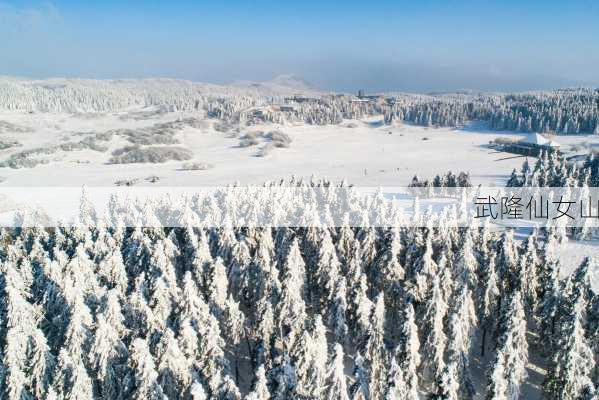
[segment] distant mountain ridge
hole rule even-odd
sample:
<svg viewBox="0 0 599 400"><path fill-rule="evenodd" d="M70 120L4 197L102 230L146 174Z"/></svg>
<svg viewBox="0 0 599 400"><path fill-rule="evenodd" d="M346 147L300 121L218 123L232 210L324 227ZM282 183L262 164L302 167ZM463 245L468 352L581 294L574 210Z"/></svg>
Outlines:
<svg viewBox="0 0 599 400"><path fill-rule="evenodd" d="M260 89L269 91L285 93L289 92L300 93L315 93L320 91L312 86L312 85L302 78L292 74L282 74L284 75L279 75L268 81L260 82L243 80L232 83L232 86L238 87Z"/></svg>

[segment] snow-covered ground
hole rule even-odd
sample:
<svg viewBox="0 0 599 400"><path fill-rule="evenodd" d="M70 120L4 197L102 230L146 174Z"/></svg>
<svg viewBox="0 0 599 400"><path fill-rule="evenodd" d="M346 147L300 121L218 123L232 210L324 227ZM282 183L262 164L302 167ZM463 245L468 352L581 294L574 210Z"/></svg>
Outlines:
<svg viewBox="0 0 599 400"><path fill-rule="evenodd" d="M13 186L32 185L113 185L115 181L126 179L143 179L152 174L161 178L156 184L169 186L224 185L234 182L256 184L272 179L286 178L292 175L307 176L314 174L336 180L346 179L353 184L365 186L391 185L406 186L415 174L427 179L450 170L470 172L474 184L503 185L512 169L521 167L524 158L486 148L487 143L497 136L484 132L446 128L426 128L408 125L383 126L379 117L329 126L268 124L240 128L238 132L221 132L214 129L215 121L196 113L165 113L142 119L127 118L127 113L111 114L60 114L13 112L0 113L0 120L22 127L30 128L30 132L2 133L0 139L20 142L22 146L0 151L0 162L12 154L25 150L71 142L77 142L95 134L117 129L134 129L152 126L159 123L188 118L201 120L194 127L188 126L174 134L180 145L194 152L192 161L211 164L212 168L201 171L181 171L183 162L172 161L161 164L137 164L111 165L107 163L112 151L128 144L124 138L114 135L105 153L92 150L59 151L47 156L51 161L32 168L0 168L0 177L5 178L3 185ZM263 143L245 148L239 147L239 137L249 132L279 130L292 137L290 148L275 148L265 157L256 156ZM136 110L129 115L138 115Z"/></svg>

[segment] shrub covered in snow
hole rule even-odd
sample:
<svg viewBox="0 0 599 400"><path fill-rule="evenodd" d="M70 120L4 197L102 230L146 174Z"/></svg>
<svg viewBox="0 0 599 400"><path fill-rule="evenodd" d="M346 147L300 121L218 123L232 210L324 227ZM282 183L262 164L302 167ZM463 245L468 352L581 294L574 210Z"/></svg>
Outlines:
<svg viewBox="0 0 599 400"><path fill-rule="evenodd" d="M125 137L130 143L138 145L177 144L178 140L174 138L174 132L166 130L160 130L152 128L148 128L144 129L121 129L113 132L116 134Z"/></svg>
<svg viewBox="0 0 599 400"><path fill-rule="evenodd" d="M124 179L115 181L115 185L118 186L133 186L140 182L138 178L133 178L135 179Z"/></svg>
<svg viewBox="0 0 599 400"><path fill-rule="evenodd" d="M7 159L0 163L0 166L15 168L31 168L37 165L50 162L54 157L58 157L60 152L68 152L84 150L91 150L100 152L104 152L108 150L107 142L111 139L111 135L106 133L100 133L88 136L81 140L76 142L68 142L50 146L28 149L10 155ZM2 145L0 140L0 150ZM12 144L16 142L8 142Z"/></svg>
<svg viewBox="0 0 599 400"><path fill-rule="evenodd" d="M112 156L108 163L115 164L138 163L162 163L173 160L182 161L191 159L193 155L190 150L182 147L161 146L143 147L135 145L133 146L127 146L113 151Z"/></svg>
<svg viewBox="0 0 599 400"><path fill-rule="evenodd" d="M245 147L250 147L259 144L259 141L263 134L262 132L250 132L240 137L239 146L240 147L244 148Z"/></svg>
<svg viewBox="0 0 599 400"><path fill-rule="evenodd" d="M194 162L190 163L186 163L182 165L181 170L188 171L205 170L212 169L214 166L212 164L197 162Z"/></svg>
<svg viewBox="0 0 599 400"><path fill-rule="evenodd" d="M3 167L8 167L16 169L21 168L31 168L37 165L47 163L51 161L50 156L58 150L57 147L52 146L52 147L28 149L11 155L0 164Z"/></svg>
<svg viewBox="0 0 599 400"><path fill-rule="evenodd" d="M261 131L249 132L240 137L239 147L248 147L257 145L264 141L264 144L257 155L261 157L269 153L274 147L279 148L285 148L289 147L292 140L290 136L278 130L274 130L266 133Z"/></svg>
<svg viewBox="0 0 599 400"><path fill-rule="evenodd" d="M266 139L270 140L275 147L283 148L287 148L291 144L292 140L290 136L278 130L273 130L264 135Z"/></svg>
<svg viewBox="0 0 599 400"><path fill-rule="evenodd" d="M10 140L4 140L0 139L0 150L3 150L11 148L20 146L21 145L18 141Z"/></svg>
<svg viewBox="0 0 599 400"><path fill-rule="evenodd" d="M31 128L25 127L18 125L5 121L0 121L0 134L7 133L29 133L33 131Z"/></svg>

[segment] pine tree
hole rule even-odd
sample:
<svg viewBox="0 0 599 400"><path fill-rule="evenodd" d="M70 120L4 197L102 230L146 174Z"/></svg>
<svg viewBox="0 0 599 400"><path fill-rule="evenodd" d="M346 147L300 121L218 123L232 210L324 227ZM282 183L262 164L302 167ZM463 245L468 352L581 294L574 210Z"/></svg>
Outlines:
<svg viewBox="0 0 599 400"><path fill-rule="evenodd" d="M444 356L447 340L444 330L444 321L447 310L447 305L441 293L438 276L434 276L429 296L426 302L421 331L424 335L424 340L422 350L423 355L422 366L424 379L430 382L435 380L440 377L445 367Z"/></svg>
<svg viewBox="0 0 599 400"><path fill-rule="evenodd" d="M403 371L401 369L394 355L392 355L388 372L385 391L384 400L393 400L406 399L410 397L408 397L407 388L404 381Z"/></svg>
<svg viewBox="0 0 599 400"><path fill-rule="evenodd" d="M540 299L536 315L541 334L541 343L546 351L553 352L556 344L556 336L559 325L558 323L561 316L560 311L560 304L562 303L563 289L563 284L560 279L560 272L561 268L559 262L550 260L544 263L545 270L542 277L540 288Z"/></svg>
<svg viewBox="0 0 599 400"><path fill-rule="evenodd" d="M278 297L281 289L281 284L279 281L279 273L273 260L272 261L273 246L271 234L263 235L259 239L258 245L255 256L243 270L241 274L241 301L248 307L261 302L270 301Z"/></svg>
<svg viewBox="0 0 599 400"><path fill-rule="evenodd" d="M494 332L495 325L498 318L499 302L499 294L498 279L495 267L495 256L491 255L488 262L481 263L481 269L480 273L482 285L479 289L478 298L480 322L482 332L481 343L481 357L485 355L486 341L487 337Z"/></svg>
<svg viewBox="0 0 599 400"><path fill-rule="evenodd" d="M586 338L583 326L583 315L584 311L582 298L578 298L571 313L566 320L559 346L553 360L552 367L545 382L544 387L548 397L554 399L574 399L583 398L583 393L593 388L592 376L595 358Z"/></svg>
<svg viewBox="0 0 599 400"><path fill-rule="evenodd" d="M91 366L96 373L99 381L99 390L103 398L109 398L116 399L121 398L121 378L127 354L127 349L125 345L121 340L119 336L118 327L110 323L110 319L106 317L103 313L99 313L96 317L94 336L93 342L89 356Z"/></svg>
<svg viewBox="0 0 599 400"><path fill-rule="evenodd" d="M227 374L229 369L228 361L225 356L223 348L225 344L222 338L218 322L214 316L209 312L209 308L199 294L190 272L187 272L183 279L183 288L178 312L179 316L179 326L186 329L186 340L182 347L184 352L195 354L198 368L202 370L205 376L215 378L207 383L210 394L217 393L222 382L220 376ZM194 332L197 337L197 345L192 343Z"/></svg>
<svg viewBox="0 0 599 400"><path fill-rule="evenodd" d="M129 276L135 277L144 271L148 271L151 258L152 246L151 240L144 232L141 228L137 227L126 238L123 247L123 259Z"/></svg>
<svg viewBox="0 0 599 400"><path fill-rule="evenodd" d="M98 266L98 273L101 278L101 282L106 284L110 288L114 288L123 293L128 289L128 277L120 250L115 246L110 249L108 254L99 261Z"/></svg>
<svg viewBox="0 0 599 400"><path fill-rule="evenodd" d="M339 229L338 235L335 247L336 247L338 258L341 264L343 272L346 272L348 267L349 261L352 255L352 249L355 245L355 238L354 233L349 225L349 214L346 213L343 217L343 221L342 225Z"/></svg>
<svg viewBox="0 0 599 400"><path fill-rule="evenodd" d="M387 377L385 357L386 356L385 339L385 310L384 295L382 292L377 299L370 318L370 328L367 334L367 338L362 352L364 355L369 371L370 380L369 393L371 399L382 399L385 393L386 377Z"/></svg>
<svg viewBox="0 0 599 400"><path fill-rule="evenodd" d="M318 312L326 308L326 304L331 301L335 295L335 285L339 278L341 272L341 268L331 237L327 230L322 230L323 234L321 239L317 258L317 262L312 284L309 289L314 300L313 306L314 310Z"/></svg>
<svg viewBox="0 0 599 400"><path fill-rule="evenodd" d="M9 262L1 267L4 269L4 290L5 314L2 319L6 326L4 348L2 354L2 365L5 370L2 373L4 380L2 392L9 399L25 399L41 397L46 393L50 385L51 373L55 362L42 330L39 328L40 310L26 300L30 295L28 288L24 284L23 279L13 263Z"/></svg>
<svg viewBox="0 0 599 400"><path fill-rule="evenodd" d="M189 390L190 398L193 400L206 400L207 396L203 387L201 383L200 383L196 381L190 386Z"/></svg>
<svg viewBox="0 0 599 400"><path fill-rule="evenodd" d="M84 226L95 226L97 219L95 208L93 203L90 199L85 187L82 188L82 194L80 199L79 214L79 222Z"/></svg>
<svg viewBox="0 0 599 400"><path fill-rule="evenodd" d="M493 365L490 371L487 398L489 400L512 398L518 398L521 390L521 386L527 375L526 370L526 365L528 361L528 347L526 339L526 322L523 304L520 292L514 292L507 307L500 323L501 335L498 340L498 344Z"/></svg>
<svg viewBox="0 0 599 400"><path fill-rule="evenodd" d="M229 375L225 375L221 380L221 385L220 385L216 394L214 397L219 400L241 400L241 395L238 388L235 383ZM221 375L218 373L214 376L217 377L214 381L218 381L218 377Z"/></svg>
<svg viewBox="0 0 599 400"><path fill-rule="evenodd" d="M294 397L297 384L297 379L295 369L290 361L289 357L287 355L283 355L274 360L274 366L269 374L270 379L273 383L273 387L271 391L273 400L283 400Z"/></svg>
<svg viewBox="0 0 599 400"><path fill-rule="evenodd" d="M569 306L570 310L579 299L582 303L582 306L585 310L589 308L592 302L594 295L594 291L592 287L592 274L596 267L596 264L588 257L586 257L573 273L567 283L565 294L568 298Z"/></svg>
<svg viewBox="0 0 599 400"><path fill-rule="evenodd" d="M523 183L521 179L516 170L517 169L513 169L511 175L506 184L507 187L518 187L523 186Z"/></svg>
<svg viewBox="0 0 599 400"><path fill-rule="evenodd" d="M457 381L459 398L464 399L471 399L474 394L474 386L470 374L469 356L471 347L471 344L477 322L475 308L468 287L464 284L461 289L457 294L455 302L454 311L450 314L448 323L450 334L448 349L448 357L449 363L444 372L445 378L442 379L444 388L442 391L454 392L448 385L454 381ZM445 375L451 374L450 379Z"/></svg>
<svg viewBox="0 0 599 400"><path fill-rule="evenodd" d="M264 366L262 364L257 370L255 379L253 385L252 391L244 398L247 400L269 400L271 397L266 378Z"/></svg>
<svg viewBox="0 0 599 400"><path fill-rule="evenodd" d="M356 236L360 243L359 248L360 252L359 261L361 264L361 269L367 276L369 282L374 282L374 270L373 272L374 263L377 257L377 236L374 228L369 227L367 228L360 228ZM375 294L372 291L368 293L371 298L375 298Z"/></svg>
<svg viewBox="0 0 599 400"><path fill-rule="evenodd" d="M92 381L85 367L80 359L75 359L63 348L58 355L57 371L55 375L54 389L66 399L75 399L90 400L94 398Z"/></svg>
<svg viewBox="0 0 599 400"><path fill-rule="evenodd" d="M333 298L329 303L327 314L327 324L334 335L336 342L345 343L347 337L348 329L346 317L348 304L346 299L347 295L346 285L346 281L344 277L340 277L336 283Z"/></svg>
<svg viewBox="0 0 599 400"><path fill-rule="evenodd" d="M133 372L130 385L131 391L130 398L134 399L157 400L165 400L166 397L162 388L158 381L159 376L156 370L156 366L148 347L147 341L138 337L131 343L130 352L129 365Z"/></svg>
<svg viewBox="0 0 599 400"><path fill-rule="evenodd" d="M420 351L420 344L417 325L416 327L414 309L412 304L408 304L405 309L405 314L403 320L400 343L396 351L399 364L403 374L403 380L405 387L399 388L403 394L399 397L400 399L407 398L418 398L419 380L418 372L421 360Z"/></svg>
<svg viewBox="0 0 599 400"><path fill-rule="evenodd" d="M237 355L240 350L238 346L243 338L246 336L245 323L245 316L239 308L239 305L230 294L226 302L221 324L221 332L226 332L226 343L228 348L231 349L234 356L234 365L235 381L238 382L239 378L239 357Z"/></svg>
<svg viewBox="0 0 599 400"><path fill-rule="evenodd" d="M421 300L425 298L430 289L431 281L438 271L438 267L433 258L432 234L429 230L425 244L425 250L421 257L416 263L414 273L415 288L414 297L417 299Z"/></svg>
<svg viewBox="0 0 599 400"><path fill-rule="evenodd" d="M516 288L510 287L518 283L518 280L512 278L517 275L515 271L517 270L517 258L513 236L513 232L506 230L502 235L496 246L496 268L498 277L499 288L506 291L510 291Z"/></svg>
<svg viewBox="0 0 599 400"><path fill-rule="evenodd" d="M359 351L354 361L354 368L353 372L354 382L350 389L351 398L357 400L366 400L370 399L369 388L369 375L364 365L364 360Z"/></svg>
<svg viewBox="0 0 599 400"><path fill-rule="evenodd" d="M468 285L469 288L474 288L478 286L477 277L477 272L479 268L478 263L474 255L472 237L469 231L465 233L465 239L462 246L457 255L457 259L455 267L456 271L456 280L461 281Z"/></svg>
<svg viewBox="0 0 599 400"><path fill-rule="evenodd" d="M303 298L304 287L305 265L301 256L297 241L294 241L289 250L283 270L282 291L281 299L279 300L276 313L278 317L280 337L285 340L285 344L288 349L293 348L301 332L305 320L307 316L305 304Z"/></svg>
<svg viewBox="0 0 599 400"><path fill-rule="evenodd" d="M221 258L217 258L214 262L209 265L209 274L207 286L208 297L210 302L211 307L218 316L223 312L227 298L229 281L228 281L226 268Z"/></svg>
<svg viewBox="0 0 599 400"><path fill-rule="evenodd" d="M158 345L160 355L157 367L158 377L158 382L167 398L176 398L178 394L183 392L183 388L187 386L191 383L192 377L189 372L190 366L185 356L181 350L172 330L167 328Z"/></svg>
<svg viewBox="0 0 599 400"><path fill-rule="evenodd" d="M129 294L125 303L126 305L123 311L128 321L128 328L132 331L134 336L140 336L144 337L151 334L151 326L155 318L151 309L147 302L148 294L148 289L145 280L145 274L143 273L136 277L133 284L133 288Z"/></svg>
<svg viewBox="0 0 599 400"><path fill-rule="evenodd" d="M328 374L326 380L326 388L323 394L324 398L335 400L349 400L345 375L344 370L344 354L342 344L336 343L333 348L333 349L328 366Z"/></svg>
<svg viewBox="0 0 599 400"><path fill-rule="evenodd" d="M355 287L353 288L349 297L350 301L348 305L349 318L350 322L349 326L356 343L362 341L367 334L370 324L370 320L371 311L374 306L367 295L368 286L366 276L362 273Z"/></svg>
<svg viewBox="0 0 599 400"><path fill-rule="evenodd" d="M527 240L524 252L521 257L521 269L519 273L519 278L528 312L533 312L537 307L537 295L539 290L538 286L539 284L537 274L540 262L537 255L537 240L536 233L532 233Z"/></svg>
<svg viewBox="0 0 599 400"><path fill-rule="evenodd" d="M399 260L399 256L401 251L401 241L400 234L398 229L392 229L386 243L384 252L376 259L373 269L374 271L374 283L377 293L383 291L389 296L395 295L397 291L397 287L405 276L405 272Z"/></svg>
<svg viewBox="0 0 599 400"><path fill-rule="evenodd" d="M326 376L327 352L327 347L326 330L323 324L320 316L316 316L311 327L311 332L305 329L293 350L292 350L297 379L297 389L298 394L312 398L319 398L324 388L324 384Z"/></svg>
<svg viewBox="0 0 599 400"><path fill-rule="evenodd" d="M431 397L431 399L440 400L457 400L462 398L459 396L460 386L458 379L457 363L455 359L449 361L445 366L441 374L437 379L435 393Z"/></svg>

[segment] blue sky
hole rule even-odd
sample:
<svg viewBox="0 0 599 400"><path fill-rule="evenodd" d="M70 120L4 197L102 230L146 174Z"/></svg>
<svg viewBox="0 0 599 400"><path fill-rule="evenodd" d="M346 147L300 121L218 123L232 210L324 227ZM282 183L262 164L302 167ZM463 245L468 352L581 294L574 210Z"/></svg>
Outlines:
<svg viewBox="0 0 599 400"><path fill-rule="evenodd" d="M239 80L267 80L279 74L295 74L321 88L337 90L389 90L428 91L466 88L488 90L518 90L581 85L599 85L599 2L592 0L466 1L448 0L298 1L103 1L94 3L79 1L0 1L0 74L40 78L57 76L103 78L170 77L221 83Z"/></svg>

